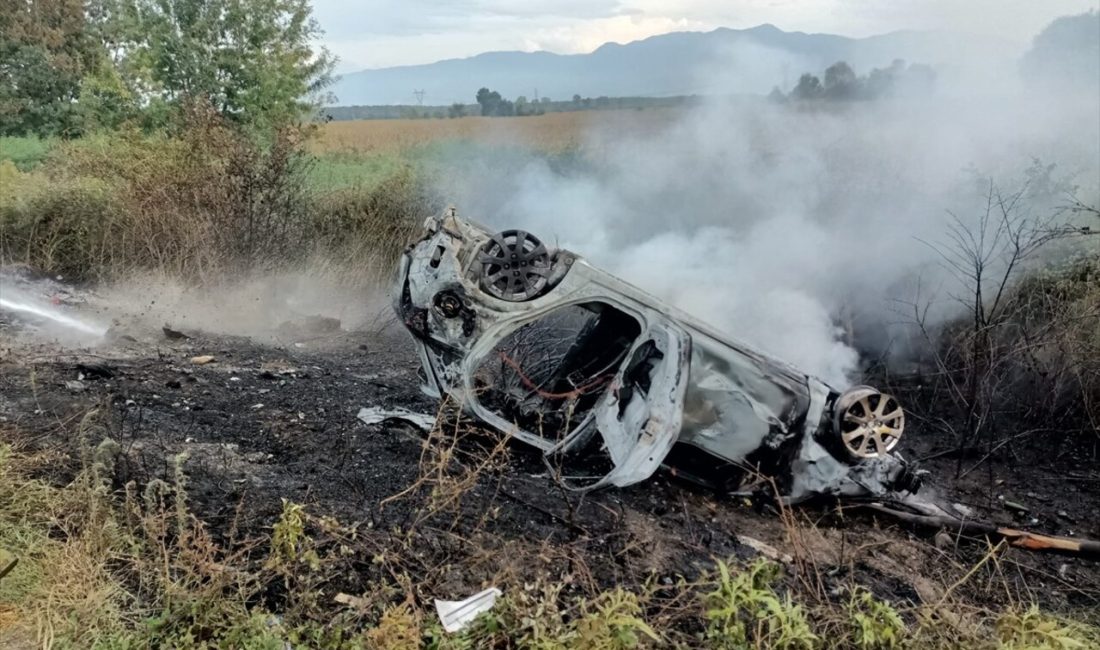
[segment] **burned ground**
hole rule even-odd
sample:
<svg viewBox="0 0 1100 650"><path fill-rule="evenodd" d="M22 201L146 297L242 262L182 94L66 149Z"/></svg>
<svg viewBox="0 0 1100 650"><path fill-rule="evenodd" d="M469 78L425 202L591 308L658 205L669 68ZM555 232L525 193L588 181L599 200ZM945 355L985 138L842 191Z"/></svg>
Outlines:
<svg viewBox="0 0 1100 650"><path fill-rule="evenodd" d="M418 391L417 362L402 332L328 334L302 343L271 344L190 332L189 338L129 337L84 351L10 339L0 351L0 435L19 448L53 452L67 462L49 464L47 479L60 485L75 475L82 449L106 436L120 444L113 485L121 492L131 480L140 488L155 479L172 480L178 461L185 475L188 504L217 539L268 535L286 500L304 505L310 515L333 518L355 532L354 552L318 589L326 593L366 593L379 578L401 571L418 599L463 597L491 584L514 588L541 575L554 575L579 594L611 585L640 586L648 580L669 585L712 568L716 559L756 555L761 541L790 562L798 585L827 597L850 579L897 603L935 602L990 551L986 541L939 536L938 545L928 531L909 530L856 509L813 503L789 511L761 500L725 497L684 482L666 470L642 484L580 496L557 490L538 456L520 445L500 445L490 433L448 417L429 435L398 419L367 426L355 417L361 406L402 407L431 414L438 405ZM1034 446L1000 454L956 483L955 460L942 456L923 465L932 471L923 493L946 505L961 504L978 517L1053 534L1100 537L1100 478L1093 459L1066 454L1047 459ZM1100 563L1004 548L951 595L986 604L1035 601L1055 610L1095 612L1100 602ZM934 456L944 445L931 425L916 419L901 446L906 457ZM191 360L209 354L215 361L200 365Z"/></svg>

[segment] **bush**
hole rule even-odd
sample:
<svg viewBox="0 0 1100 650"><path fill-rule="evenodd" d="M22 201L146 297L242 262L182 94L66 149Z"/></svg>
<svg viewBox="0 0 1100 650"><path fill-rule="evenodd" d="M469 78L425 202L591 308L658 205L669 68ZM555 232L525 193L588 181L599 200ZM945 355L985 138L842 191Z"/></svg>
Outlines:
<svg viewBox="0 0 1100 650"><path fill-rule="evenodd" d="M398 165L372 187L355 186L320 192L310 185L315 159L303 148L304 132L287 128L261 140L247 135L216 117L200 111L193 115L187 127L174 135L148 135L132 130L59 143L33 172L22 171L10 161L0 161L0 253L5 261L23 263L42 271L78 279L98 279L149 271L198 283L230 273L290 267L297 263L321 258L371 281L389 276L397 256L424 217L442 208L412 165Z"/></svg>
<svg viewBox="0 0 1100 650"><path fill-rule="evenodd" d="M42 162L56 143L55 139L46 139L32 136L26 137L2 136L0 140L0 161L11 161L15 167L22 171L30 171Z"/></svg>
<svg viewBox="0 0 1100 650"><path fill-rule="evenodd" d="M356 268L367 277L386 278L390 276L398 258L428 215L439 213L443 207L441 199L430 191L419 172L410 165L405 164L372 188L353 187L332 191L318 198L315 205L315 215L310 239L318 251L327 259L344 268Z"/></svg>
<svg viewBox="0 0 1100 650"><path fill-rule="evenodd" d="M111 238L118 209L110 186L95 178L78 178L50 179L40 174L24 174L4 169L0 162L0 183L6 184L10 181L15 191L0 194L0 246L6 257L21 261L41 270L70 277L85 277L87 270L103 265L102 254L108 250L107 243Z"/></svg>

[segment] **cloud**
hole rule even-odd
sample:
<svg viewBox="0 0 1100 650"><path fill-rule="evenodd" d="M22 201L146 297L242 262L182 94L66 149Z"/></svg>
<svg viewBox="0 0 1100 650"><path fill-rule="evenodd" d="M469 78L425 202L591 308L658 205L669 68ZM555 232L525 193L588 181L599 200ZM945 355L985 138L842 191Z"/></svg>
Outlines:
<svg viewBox="0 0 1100 650"><path fill-rule="evenodd" d="M621 15L576 23L540 28L524 39L523 49L529 51L544 50L562 53L588 53L606 43L626 43L647 38L655 35L678 31L704 31L712 29L717 25L688 18L677 18L634 12L627 15Z"/></svg>
<svg viewBox="0 0 1100 650"><path fill-rule="evenodd" d="M703 30L720 26L744 28L770 22L785 30L830 33L860 37L906 29L941 30L965 33L995 34L1022 45L1057 16L1083 12L1097 7L1097 0L967 0L895 0L888 2L865 0L822 0L811 3L788 0L681 0L674 4L663 0L369 0L353 4L338 0L313 0L314 13L326 34L322 42L342 59L342 71L432 62L441 59L470 56L484 51L545 49L565 53L589 51L606 42L626 42L670 31Z"/></svg>
<svg viewBox="0 0 1100 650"><path fill-rule="evenodd" d="M507 0L417 0L413 2L397 0L368 0L359 4L351 11L348 3L338 0L313 0L314 14L330 38L338 40L353 36L413 36L428 37L448 30L477 31L484 29L503 30L509 25L517 23L542 23L560 20L583 21L607 17L630 11L622 6L619 0L526 0L522 2L511 2Z"/></svg>

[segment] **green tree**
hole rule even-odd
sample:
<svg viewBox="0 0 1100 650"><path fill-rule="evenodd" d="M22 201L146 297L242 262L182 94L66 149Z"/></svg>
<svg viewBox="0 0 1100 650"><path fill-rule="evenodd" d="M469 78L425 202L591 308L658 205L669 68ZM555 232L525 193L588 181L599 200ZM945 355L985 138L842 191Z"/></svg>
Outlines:
<svg viewBox="0 0 1100 650"><path fill-rule="evenodd" d="M119 67L131 76L131 84L140 90L146 103L162 102L177 107L189 99L209 102L219 113L238 122L264 127L299 119L319 107L336 61L325 49L313 45L322 32L312 16L308 0L119 0L122 36L118 45Z"/></svg>
<svg viewBox="0 0 1100 650"><path fill-rule="evenodd" d="M81 120L77 102L83 76L96 69L102 58L102 51L93 33L89 30L82 0L0 0L0 134L16 134L35 133L43 135L80 132Z"/></svg>

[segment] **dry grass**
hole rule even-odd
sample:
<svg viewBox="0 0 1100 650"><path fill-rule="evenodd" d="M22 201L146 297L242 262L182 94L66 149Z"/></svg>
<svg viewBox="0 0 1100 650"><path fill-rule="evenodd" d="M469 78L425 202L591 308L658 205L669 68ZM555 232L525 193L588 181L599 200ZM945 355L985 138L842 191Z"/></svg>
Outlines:
<svg viewBox="0 0 1100 650"><path fill-rule="evenodd" d="M597 131L609 137L652 132L670 124L679 113L677 109L649 109L614 111L584 111L546 114L539 116L496 118L473 116L451 119L420 119L364 120L331 122L323 126L311 147L317 153L360 152L396 152L449 140L469 140L488 145L518 145L553 153L577 148L591 144L587 134Z"/></svg>
<svg viewBox="0 0 1100 650"><path fill-rule="evenodd" d="M476 559L449 558L436 567L413 530L388 532L346 526L289 502L265 539L236 540L220 546L186 508L186 477L177 458L169 479L112 491L113 464L123 450L109 440L90 446L101 433L100 413L85 416L76 435L83 441L82 470L68 487L50 486L30 476L57 459L30 456L0 443L0 542L23 557L16 574L0 582L0 641L5 647L82 648L279 648L286 647L387 649L426 648L543 648L547 650L648 648L913 648L970 647L997 650L1096 648L1098 629L1046 614L1022 602L998 612L954 601L948 589L936 604L899 609L852 584L833 597L801 588L804 566L765 561L722 563L695 580L662 586L652 582L604 590L578 575L587 571L583 555L568 558L576 576L567 590L560 574L563 558L542 557L549 547L512 547L510 553L483 551L487 562L498 566L547 560L550 568L527 580L496 576L506 596L462 634L444 635L431 607L431 584L454 563ZM331 580L362 564L365 557L378 572L365 594L334 602ZM965 575L970 580L997 562L1000 549L994 548ZM0 442L14 442L18 431L0 431ZM464 545L486 540L465 538Z"/></svg>

